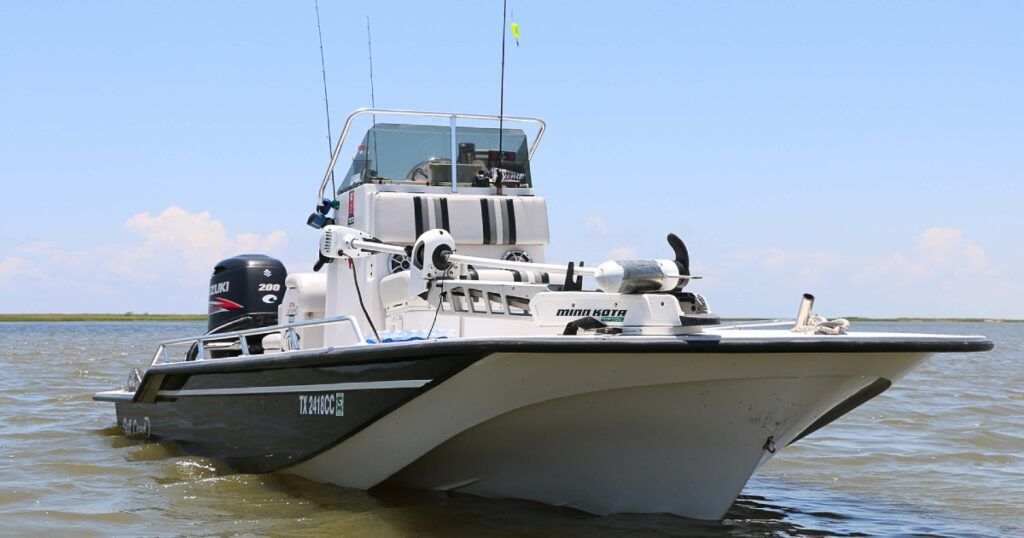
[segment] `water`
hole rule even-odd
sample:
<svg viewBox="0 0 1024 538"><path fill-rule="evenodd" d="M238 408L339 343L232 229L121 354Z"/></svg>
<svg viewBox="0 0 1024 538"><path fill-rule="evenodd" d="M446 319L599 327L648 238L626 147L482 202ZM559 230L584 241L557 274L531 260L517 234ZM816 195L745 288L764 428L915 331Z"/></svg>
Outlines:
<svg viewBox="0 0 1024 538"><path fill-rule="evenodd" d="M301 534L445 535L484 536L536 535L607 536L627 534L691 536L808 535L1024 535L1024 324L910 323L893 324L857 323L855 329L986 334L998 345L994 353L936 356L876 400L786 450L756 475L722 523L697 522L666 515L623 515L603 517L531 503L407 491L365 492L317 484L290 476L234 474L218 462L182 454L171 446L127 440L118 434L111 405L91 402L91 393L121 385L129 369L147 362L157 340L203 331L203 323L0 323L0 534L152 535Z"/></svg>

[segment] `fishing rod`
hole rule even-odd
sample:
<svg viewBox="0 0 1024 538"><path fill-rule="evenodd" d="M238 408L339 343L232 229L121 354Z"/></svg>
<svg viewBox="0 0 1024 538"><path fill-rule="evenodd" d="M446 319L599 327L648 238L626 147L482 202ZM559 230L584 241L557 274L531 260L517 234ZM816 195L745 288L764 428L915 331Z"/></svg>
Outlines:
<svg viewBox="0 0 1024 538"><path fill-rule="evenodd" d="M329 108L328 87L326 77L325 58L322 37L321 25L318 4L318 0L314 0L320 53L321 67L324 97L327 132L329 157L333 156L333 141ZM337 193L333 169L330 177L332 188L332 199Z"/></svg>
<svg viewBox="0 0 1024 538"><path fill-rule="evenodd" d="M373 72L372 39L371 34L370 19L366 14L366 23L368 52L369 74L371 101L371 108L376 108L375 103L374 77ZM376 165L378 161L378 156L376 142L374 133L372 142L374 154L374 164ZM368 173L369 162L369 158L364 161L364 174ZM376 115L372 114L372 125L376 127Z"/></svg>
<svg viewBox="0 0 1024 538"><path fill-rule="evenodd" d="M368 48L369 72L369 76L371 95L371 107L376 109L375 101L374 86L373 67L372 44L371 32L369 16L367 14L366 21ZM375 124L375 114L372 118Z"/></svg>

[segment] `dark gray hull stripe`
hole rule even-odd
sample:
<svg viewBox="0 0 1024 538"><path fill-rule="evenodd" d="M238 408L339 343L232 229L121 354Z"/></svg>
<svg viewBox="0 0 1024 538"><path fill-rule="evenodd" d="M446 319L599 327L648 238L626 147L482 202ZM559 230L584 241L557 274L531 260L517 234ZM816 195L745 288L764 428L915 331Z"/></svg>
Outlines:
<svg viewBox="0 0 1024 538"><path fill-rule="evenodd" d="M451 232L449 218L448 200L445 196L440 199L440 212L441 226L445 231Z"/></svg>
<svg viewBox="0 0 1024 538"><path fill-rule="evenodd" d="M451 233L449 215L448 200L443 197L433 197L413 196L414 212L414 223L416 238L428 229L440 228Z"/></svg>
<svg viewBox="0 0 1024 538"><path fill-rule="evenodd" d="M427 222L427 218L422 197L418 196L413 197L414 207L414 220L415 232L417 239L424 232L429 223Z"/></svg>
<svg viewBox="0 0 1024 538"><path fill-rule="evenodd" d="M491 221L488 199L481 198L480 201L481 210L482 228L483 244L492 244Z"/></svg>
<svg viewBox="0 0 1024 538"><path fill-rule="evenodd" d="M950 352L976 352L992 350L993 343L986 339L955 337L938 340L859 341L835 337L828 339L754 339L739 341L726 341L706 338L687 340L639 342L635 339L622 339L582 340L571 337L558 336L515 340L457 339L434 340L406 343L358 346L294 352L287 354L256 355L244 360L209 360L158 364L146 371L145 378L158 374L219 373L295 367L400 361L416 358L430 359L443 356L472 355L481 357L494 353L619 353L637 354L658 353L686 354L695 353L730 354L793 353Z"/></svg>
<svg viewBox="0 0 1024 538"><path fill-rule="evenodd" d="M440 228L451 233L449 222L447 198L437 197L432 199L433 212L432 219L429 219L433 228Z"/></svg>
<svg viewBox="0 0 1024 538"><path fill-rule="evenodd" d="M482 234L482 244L516 245L518 241L515 203L513 199L496 199L480 198L480 203ZM448 199L444 197L413 196L413 210L414 232L417 238L427 230L438 228L451 232Z"/></svg>
<svg viewBox="0 0 1024 538"><path fill-rule="evenodd" d="M433 380L395 380L389 381L354 382L349 383L317 384L279 386L201 389L165 390L158 391L157 395L165 397L200 396L263 394L358 390L371 390L409 388L420 388Z"/></svg>
<svg viewBox="0 0 1024 538"><path fill-rule="evenodd" d="M509 231L507 232L508 240L508 244L513 245L517 243L515 206L512 198L505 199L506 213L504 222L505 228Z"/></svg>

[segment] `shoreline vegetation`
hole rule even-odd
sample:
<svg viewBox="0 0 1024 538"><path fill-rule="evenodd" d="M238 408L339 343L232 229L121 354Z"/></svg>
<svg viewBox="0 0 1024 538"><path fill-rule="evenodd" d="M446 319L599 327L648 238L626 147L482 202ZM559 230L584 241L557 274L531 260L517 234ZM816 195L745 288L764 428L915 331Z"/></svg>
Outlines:
<svg viewBox="0 0 1024 538"><path fill-rule="evenodd" d="M0 322L68 322L97 321L202 321L207 319L206 314L156 314L127 312L122 314L85 314L81 313L73 314L48 313L40 314L0 314ZM1023 323L1024 319L972 318L932 317L908 317L880 318L849 316L844 318L852 322L960 322L983 323ZM743 322L766 321L768 318L722 318L726 322Z"/></svg>
<svg viewBox="0 0 1024 538"><path fill-rule="evenodd" d="M58 322L105 321L199 321L208 319L206 314L156 314L127 312L122 314L95 314L73 313L11 314L0 314L0 322Z"/></svg>

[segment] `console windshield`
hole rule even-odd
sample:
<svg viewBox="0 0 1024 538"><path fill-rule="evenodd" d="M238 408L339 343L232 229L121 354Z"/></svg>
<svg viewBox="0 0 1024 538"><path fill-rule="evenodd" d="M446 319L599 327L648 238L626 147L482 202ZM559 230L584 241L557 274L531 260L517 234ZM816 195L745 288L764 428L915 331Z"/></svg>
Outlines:
<svg viewBox="0 0 1024 538"><path fill-rule="evenodd" d="M446 185L451 185L451 128L444 126L378 123L367 131L339 188L339 193L365 182L377 182ZM503 185L514 187L532 187L526 133L520 129L504 129L501 133L501 148L499 148L499 128L458 127L456 131L458 154L456 158L458 184L470 186L487 186L493 167L502 170Z"/></svg>

